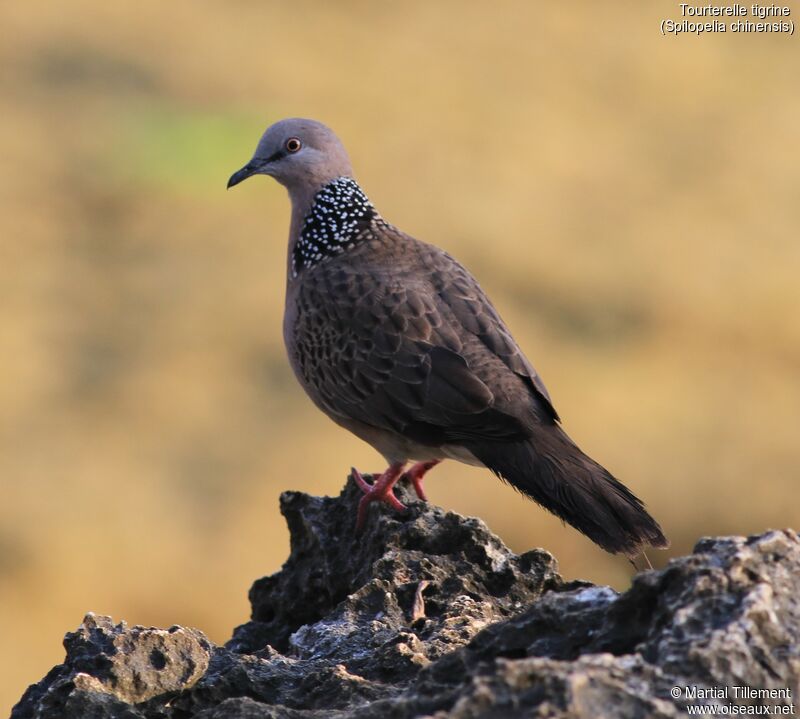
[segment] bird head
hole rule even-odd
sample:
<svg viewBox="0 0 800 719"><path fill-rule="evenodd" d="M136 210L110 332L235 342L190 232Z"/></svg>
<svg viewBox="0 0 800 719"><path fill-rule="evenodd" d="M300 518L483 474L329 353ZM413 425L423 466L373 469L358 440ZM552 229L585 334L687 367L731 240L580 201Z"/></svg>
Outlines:
<svg viewBox="0 0 800 719"><path fill-rule="evenodd" d="M233 187L254 174L262 174L271 176L288 189L291 194L316 190L337 177L352 177L352 170L348 156L341 142L328 127L314 120L293 118L281 120L269 127L262 136L251 160L242 168L233 174L228 181L227 188Z"/></svg>

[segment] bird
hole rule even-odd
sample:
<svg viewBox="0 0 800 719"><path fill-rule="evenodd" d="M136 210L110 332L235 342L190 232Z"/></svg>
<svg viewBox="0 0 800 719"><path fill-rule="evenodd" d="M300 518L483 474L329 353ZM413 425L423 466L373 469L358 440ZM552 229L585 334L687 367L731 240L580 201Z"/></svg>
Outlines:
<svg viewBox="0 0 800 719"><path fill-rule="evenodd" d="M383 218L356 181L346 148L330 128L315 119L289 118L273 123L263 134L250 161L228 179L228 189L255 175L269 175L287 189L291 204L283 327L284 342L295 377L315 405L329 418L378 450L389 466L382 473L364 476L353 467L350 475L363 493L357 509L356 532L363 530L371 503L382 502L401 512L405 508L393 491L400 479L410 481L419 499L427 500L422 482L426 473L446 458L487 469L610 553L634 558L650 546L663 549L669 543L657 521L647 512L642 501L608 471L580 450L565 432L547 388L483 290L469 271L444 250L411 237Z"/></svg>

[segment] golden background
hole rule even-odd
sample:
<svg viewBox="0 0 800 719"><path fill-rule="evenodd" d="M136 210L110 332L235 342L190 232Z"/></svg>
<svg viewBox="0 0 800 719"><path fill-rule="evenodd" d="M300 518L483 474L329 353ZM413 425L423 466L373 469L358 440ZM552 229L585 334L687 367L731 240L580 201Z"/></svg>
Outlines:
<svg viewBox="0 0 800 719"><path fill-rule="evenodd" d="M91 609L132 623L197 625L220 643L248 616L247 591L253 579L276 570L288 553L287 531L276 507L284 488L336 495L351 464L367 471L382 469L379 456L314 410L291 376L280 340L288 205L284 190L265 177L225 192L227 176L247 161L264 127L285 116L312 116L334 127L349 149L359 180L384 216L409 232L450 250L477 275L543 377L572 437L643 497L681 555L702 535L753 532L800 523L796 486L800 464L800 271L799 39L785 35L660 36L660 19L678 16L677 3L385 2L6 2L0 5L0 441L0 714L64 655L59 640ZM482 518L516 550L542 546L556 553L564 573L624 588L632 574L626 560L609 556L483 471L447 463L426 482L432 502Z"/></svg>

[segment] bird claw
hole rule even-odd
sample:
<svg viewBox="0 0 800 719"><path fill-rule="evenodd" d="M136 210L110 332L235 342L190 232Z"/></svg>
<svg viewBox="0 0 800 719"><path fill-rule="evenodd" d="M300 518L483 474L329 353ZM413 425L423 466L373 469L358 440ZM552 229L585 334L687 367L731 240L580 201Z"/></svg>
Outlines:
<svg viewBox="0 0 800 719"><path fill-rule="evenodd" d="M359 503L356 526L356 533L360 532L365 524L369 504L376 501L387 504L397 511L405 511L406 507L394 494L393 487L400 478L410 481L419 499L428 501L422 483L424 475L433 467L438 465L441 459L415 463L407 472L403 472L404 463L394 463L380 475L372 475L373 481L369 483L357 469L351 467L351 475L356 484L364 494Z"/></svg>
<svg viewBox="0 0 800 719"><path fill-rule="evenodd" d="M388 504L397 511L403 511L407 508L398 500L393 491L393 487L402 474L403 465L397 464L391 466L375 480L373 484L369 484L355 468L351 468L351 475L358 486L364 494L359 503L357 516L356 529L357 533L361 531L365 525L369 504L376 501Z"/></svg>
<svg viewBox="0 0 800 719"><path fill-rule="evenodd" d="M367 494L372 490L374 485L366 481L363 475L355 468L351 466L351 476L363 493ZM372 478L376 475L367 475Z"/></svg>
<svg viewBox="0 0 800 719"><path fill-rule="evenodd" d="M427 498L422 484L424 476L429 470L441 462L441 460L432 460L428 461L415 463L408 471L404 473L403 478L411 482L419 499L427 502Z"/></svg>

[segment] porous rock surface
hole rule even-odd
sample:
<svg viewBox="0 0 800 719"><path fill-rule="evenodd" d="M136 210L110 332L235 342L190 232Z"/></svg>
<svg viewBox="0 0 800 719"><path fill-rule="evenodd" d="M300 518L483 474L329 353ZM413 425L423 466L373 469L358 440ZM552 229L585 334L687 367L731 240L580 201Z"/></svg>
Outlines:
<svg viewBox="0 0 800 719"><path fill-rule="evenodd" d="M166 630L128 626L91 614L65 640L66 660L26 692L13 711L12 719L88 718L163 719L360 719L564 717L684 717L689 705L738 706L739 712L793 704L800 688L800 539L792 530L701 540L692 555L673 560L662 570L639 573L625 594L582 582L563 582L553 557L540 549L515 556L478 519L466 518L414 500L404 489L399 493L410 509L403 516L373 505L365 532L357 538L352 530L359 491L349 484L338 498L318 498L294 492L283 493L280 506L291 531L291 555L279 573L256 581L251 590L252 617L225 646L215 646L197 630L175 626ZM777 698L733 696L733 686L781 690ZM714 690L727 687L729 697L719 697Z"/></svg>

